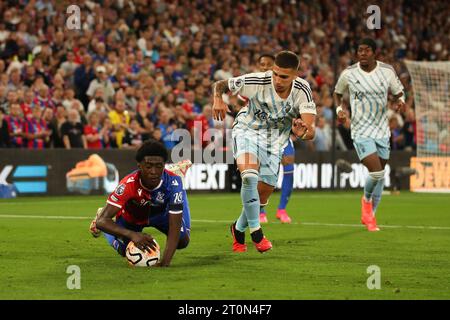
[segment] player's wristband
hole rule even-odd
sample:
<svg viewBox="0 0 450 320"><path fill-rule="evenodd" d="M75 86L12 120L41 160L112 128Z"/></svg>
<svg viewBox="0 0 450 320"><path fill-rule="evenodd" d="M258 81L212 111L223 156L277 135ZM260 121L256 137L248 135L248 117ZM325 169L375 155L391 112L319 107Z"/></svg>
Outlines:
<svg viewBox="0 0 450 320"><path fill-rule="evenodd" d="M343 108L340 106L339 105L336 109L336 114L338 115L340 111L343 111Z"/></svg>

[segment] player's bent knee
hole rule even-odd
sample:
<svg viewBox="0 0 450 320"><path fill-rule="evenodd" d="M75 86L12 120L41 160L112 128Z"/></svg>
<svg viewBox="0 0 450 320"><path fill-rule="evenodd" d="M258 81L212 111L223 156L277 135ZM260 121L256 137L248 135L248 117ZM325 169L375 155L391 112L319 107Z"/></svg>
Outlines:
<svg viewBox="0 0 450 320"><path fill-rule="evenodd" d="M385 174L385 170L380 170L382 171L370 172L369 171L369 176L371 177L375 180L379 180L383 179Z"/></svg>
<svg viewBox="0 0 450 320"><path fill-rule="evenodd" d="M189 245L190 239L188 236L186 236L184 237L179 240L177 248L178 250L186 248Z"/></svg>

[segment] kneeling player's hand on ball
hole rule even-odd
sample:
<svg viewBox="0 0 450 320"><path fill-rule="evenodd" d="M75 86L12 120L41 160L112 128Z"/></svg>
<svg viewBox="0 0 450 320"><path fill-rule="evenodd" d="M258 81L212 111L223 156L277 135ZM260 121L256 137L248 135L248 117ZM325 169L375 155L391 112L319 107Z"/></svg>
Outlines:
<svg viewBox="0 0 450 320"><path fill-rule="evenodd" d="M143 251L147 251L156 250L156 244L154 241L152 236L144 233L136 232L135 232L131 238L130 240L133 241L137 248L138 248Z"/></svg>

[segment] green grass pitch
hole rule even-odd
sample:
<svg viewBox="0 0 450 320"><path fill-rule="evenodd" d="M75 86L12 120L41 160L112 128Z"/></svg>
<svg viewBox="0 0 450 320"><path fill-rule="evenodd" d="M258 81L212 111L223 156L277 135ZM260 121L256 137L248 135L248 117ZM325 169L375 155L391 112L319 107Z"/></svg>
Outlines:
<svg viewBox="0 0 450 320"><path fill-rule="evenodd" d="M293 224L283 226L273 217L280 194L275 192L268 207L269 224L263 226L266 235L274 245L273 251L263 254L256 252L247 233L248 253L238 254L232 252L229 225L238 215L241 208L239 194L189 194L192 221L191 240L189 247L176 253L170 268L132 268L108 246L104 237L95 239L88 232L89 223L97 208L105 203L105 196L25 198L0 201L0 299L250 299L450 299L450 199L449 195L404 193L384 196L378 212L378 222L382 231L370 234L359 224L361 192L294 192L287 210L293 219ZM66 268L71 265L78 265L81 271L81 289L68 290L66 283L69 276ZM369 290L367 286L369 265L380 267L381 288ZM154 229L149 228L144 231L151 233L161 245L165 245L165 236Z"/></svg>

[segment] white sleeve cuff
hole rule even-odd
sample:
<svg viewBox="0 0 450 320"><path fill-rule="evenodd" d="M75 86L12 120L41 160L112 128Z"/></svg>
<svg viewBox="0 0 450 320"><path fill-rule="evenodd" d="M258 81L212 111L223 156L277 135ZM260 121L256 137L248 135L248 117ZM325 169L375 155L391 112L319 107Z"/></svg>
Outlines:
<svg viewBox="0 0 450 320"><path fill-rule="evenodd" d="M107 200L106 202L111 205L115 206L119 208L122 208L122 206L111 201Z"/></svg>

